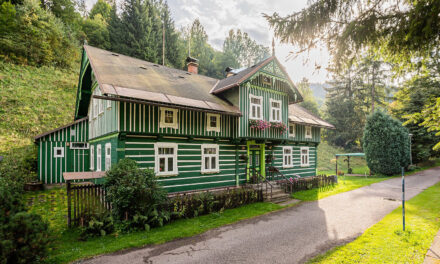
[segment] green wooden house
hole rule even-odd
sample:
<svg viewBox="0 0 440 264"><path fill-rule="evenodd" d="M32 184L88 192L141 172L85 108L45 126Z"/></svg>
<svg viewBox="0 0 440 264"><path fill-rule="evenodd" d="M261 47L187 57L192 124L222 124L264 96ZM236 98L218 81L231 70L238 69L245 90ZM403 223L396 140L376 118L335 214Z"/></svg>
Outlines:
<svg viewBox="0 0 440 264"><path fill-rule="evenodd" d="M286 177L316 175L317 148L320 141L322 128L334 127L296 104L302 101L302 97L277 59L273 56L251 67L240 71L228 69L225 78L220 80L197 74L197 60L188 58L188 71L174 69L89 46L84 46L75 109L75 119L73 123L36 137L35 141L39 148L38 175L44 183L63 183L62 172L104 171L123 158L130 158L136 161L141 169L153 169L160 178L161 184L170 192L174 192L243 185L256 172L266 178L267 167L276 168Z"/></svg>

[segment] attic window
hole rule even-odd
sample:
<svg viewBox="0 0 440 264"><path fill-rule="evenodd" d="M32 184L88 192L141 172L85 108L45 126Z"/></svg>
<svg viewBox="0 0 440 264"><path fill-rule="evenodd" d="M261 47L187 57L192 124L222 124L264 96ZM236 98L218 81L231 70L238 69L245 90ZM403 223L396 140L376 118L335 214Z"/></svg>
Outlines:
<svg viewBox="0 0 440 264"><path fill-rule="evenodd" d="M271 85L272 84L272 80L271 78L267 76L263 76L262 80L263 84L267 85Z"/></svg>

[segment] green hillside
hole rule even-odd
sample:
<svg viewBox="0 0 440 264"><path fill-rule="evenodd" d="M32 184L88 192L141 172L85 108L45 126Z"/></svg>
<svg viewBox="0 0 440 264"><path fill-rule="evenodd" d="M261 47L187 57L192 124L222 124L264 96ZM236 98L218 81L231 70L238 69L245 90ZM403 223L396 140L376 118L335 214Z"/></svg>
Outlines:
<svg viewBox="0 0 440 264"><path fill-rule="evenodd" d="M0 64L0 155L5 155L5 163L13 157L12 163L19 169L22 169L19 165L23 160L23 158L31 158L27 153L34 151L33 144L33 137L41 133L55 128L73 121L73 112L75 101L78 72L73 70L61 70L51 67L42 67L24 66L2 62Z"/></svg>
<svg viewBox="0 0 440 264"><path fill-rule="evenodd" d="M322 141L318 147L318 173L333 174L335 173L335 154L340 153L348 153L342 148L340 148L329 145L326 141ZM365 158L361 157L352 157L350 160L350 167L352 167L354 173L362 174L370 172L366 164ZM338 162L339 170L342 170L345 174L347 171L347 162L342 161L346 158L339 157Z"/></svg>

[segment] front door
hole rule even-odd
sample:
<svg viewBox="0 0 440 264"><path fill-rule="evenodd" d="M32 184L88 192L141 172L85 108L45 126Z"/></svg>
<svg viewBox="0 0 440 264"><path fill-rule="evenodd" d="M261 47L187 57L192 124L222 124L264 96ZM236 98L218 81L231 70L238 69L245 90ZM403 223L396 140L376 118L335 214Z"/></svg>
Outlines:
<svg viewBox="0 0 440 264"><path fill-rule="evenodd" d="M255 170L261 173L260 160L260 151L258 150L250 150L250 165L251 171L253 171Z"/></svg>
<svg viewBox="0 0 440 264"><path fill-rule="evenodd" d="M247 168L248 168L247 179L249 180L251 179L253 175L251 175L255 172L263 177L265 177L265 173L264 154L265 150L264 148L265 144L259 144L254 142L256 141L250 141L252 142L248 142L248 159L249 157Z"/></svg>

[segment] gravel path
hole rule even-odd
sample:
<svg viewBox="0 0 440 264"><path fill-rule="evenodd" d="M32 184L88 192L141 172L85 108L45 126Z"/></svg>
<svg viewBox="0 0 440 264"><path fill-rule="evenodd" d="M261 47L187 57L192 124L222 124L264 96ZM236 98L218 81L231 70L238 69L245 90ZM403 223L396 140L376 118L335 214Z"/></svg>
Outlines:
<svg viewBox="0 0 440 264"><path fill-rule="evenodd" d="M197 236L173 241L160 245L133 250L119 252L109 255L105 255L84 261L83 263L191 263L303 263L311 257L324 252L335 246L351 241L360 235L369 227L376 223L401 204L401 178L395 178L312 202L304 202L297 206L230 225L214 229ZM440 166L406 177L406 199L410 199L428 187L440 181Z"/></svg>

